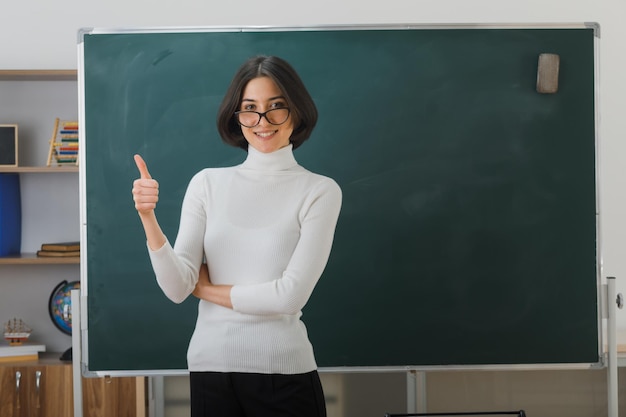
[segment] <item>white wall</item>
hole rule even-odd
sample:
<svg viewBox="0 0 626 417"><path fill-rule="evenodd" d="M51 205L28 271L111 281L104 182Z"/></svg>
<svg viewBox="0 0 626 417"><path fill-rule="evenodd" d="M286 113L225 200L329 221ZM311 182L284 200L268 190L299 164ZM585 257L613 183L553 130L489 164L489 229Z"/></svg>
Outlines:
<svg viewBox="0 0 626 417"><path fill-rule="evenodd" d="M625 177L626 161L626 56L624 52L626 37L626 1L622 0L392 0L374 2L370 0L317 0L306 3L281 0L252 1L246 0L216 2L195 0L158 2L143 0L43 0L21 1L12 0L9 7L3 7L0 18L0 69L72 69L77 67L76 57L77 31L84 27L123 28L150 26L312 26L330 24L469 23L528 23L597 22L601 24L600 57L600 202L602 277L616 276L618 292L626 292L626 217L626 200L621 184ZM626 343L626 312L620 312L618 343Z"/></svg>

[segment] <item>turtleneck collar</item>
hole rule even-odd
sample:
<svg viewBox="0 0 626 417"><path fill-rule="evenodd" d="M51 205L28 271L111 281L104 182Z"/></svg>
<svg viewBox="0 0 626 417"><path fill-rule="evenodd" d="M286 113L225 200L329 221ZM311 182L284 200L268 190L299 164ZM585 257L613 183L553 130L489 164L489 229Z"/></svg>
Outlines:
<svg viewBox="0 0 626 417"><path fill-rule="evenodd" d="M248 155L246 159L242 164L243 168L262 171L276 171L287 170L298 165L293 154L293 145L289 143L289 145L270 153L263 153L250 146L248 148Z"/></svg>

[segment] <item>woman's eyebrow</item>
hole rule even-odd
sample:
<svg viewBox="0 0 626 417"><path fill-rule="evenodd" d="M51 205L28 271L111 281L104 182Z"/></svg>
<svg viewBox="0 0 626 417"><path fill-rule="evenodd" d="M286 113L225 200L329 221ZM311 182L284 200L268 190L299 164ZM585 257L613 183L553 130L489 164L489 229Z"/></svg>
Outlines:
<svg viewBox="0 0 626 417"><path fill-rule="evenodd" d="M285 98L285 97L281 95L279 96L271 97L266 100L268 101L272 101L280 99L284 100ZM242 102L255 102L258 101L250 98L244 98L246 97L242 98Z"/></svg>

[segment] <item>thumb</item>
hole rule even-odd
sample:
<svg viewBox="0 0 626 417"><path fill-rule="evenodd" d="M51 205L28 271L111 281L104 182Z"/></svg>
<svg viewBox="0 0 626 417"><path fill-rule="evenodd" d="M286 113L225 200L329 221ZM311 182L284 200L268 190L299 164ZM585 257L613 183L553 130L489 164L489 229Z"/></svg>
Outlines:
<svg viewBox="0 0 626 417"><path fill-rule="evenodd" d="M135 162L140 174L142 180L143 179L152 179L152 178L147 168L147 166L145 162L141 156L135 153L134 158Z"/></svg>

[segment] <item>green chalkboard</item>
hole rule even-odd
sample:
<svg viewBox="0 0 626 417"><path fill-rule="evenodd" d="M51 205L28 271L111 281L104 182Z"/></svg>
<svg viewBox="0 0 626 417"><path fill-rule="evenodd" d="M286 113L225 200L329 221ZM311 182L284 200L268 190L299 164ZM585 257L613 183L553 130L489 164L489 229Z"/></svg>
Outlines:
<svg viewBox="0 0 626 417"><path fill-rule="evenodd" d="M294 153L302 166L335 179L343 189L344 201L328 266L303 314L320 367L403 367L598 363L599 353L595 82L594 78L596 29L583 26L576 28L325 28L288 30L90 31L81 35L81 89L84 130L84 206L86 217L86 346L89 372L186 370L186 348L195 323L197 301L190 299L177 306L166 299L156 284L148 257L143 231L129 192L137 175L132 154L141 153L162 188L157 214L170 241L175 241L183 193L191 176L204 167L229 166L243 161L246 152L222 144L215 126L216 111L233 73L246 58L258 54L276 54L291 62L305 81L319 109L320 120L312 138ZM542 52L560 55L559 90L554 95L536 92L538 57Z"/></svg>

